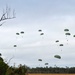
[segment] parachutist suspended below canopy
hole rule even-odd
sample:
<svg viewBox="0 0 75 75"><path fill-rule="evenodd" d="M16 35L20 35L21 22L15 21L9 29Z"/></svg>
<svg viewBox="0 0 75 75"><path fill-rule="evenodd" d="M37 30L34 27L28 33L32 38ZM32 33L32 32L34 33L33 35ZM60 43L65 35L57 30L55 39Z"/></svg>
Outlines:
<svg viewBox="0 0 75 75"><path fill-rule="evenodd" d="M57 55L53 56L58 59L61 59L61 56Z"/></svg>

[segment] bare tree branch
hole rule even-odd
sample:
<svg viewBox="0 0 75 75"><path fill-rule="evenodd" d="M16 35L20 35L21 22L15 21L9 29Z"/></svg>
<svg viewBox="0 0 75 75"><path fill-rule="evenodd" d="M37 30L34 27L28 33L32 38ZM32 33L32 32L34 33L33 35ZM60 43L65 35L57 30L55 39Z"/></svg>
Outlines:
<svg viewBox="0 0 75 75"><path fill-rule="evenodd" d="M1 26L6 22L2 22L0 25Z"/></svg>
<svg viewBox="0 0 75 75"><path fill-rule="evenodd" d="M15 18L15 10L13 10L12 14L14 14L10 17L11 10L7 5L5 11L3 9L3 13L0 19L1 24L0 25L1 26L5 23L3 22L1 21L5 21L6 20Z"/></svg>
<svg viewBox="0 0 75 75"><path fill-rule="evenodd" d="M7 64L11 63L9 62L15 57L13 56L12 56L7 63Z"/></svg>

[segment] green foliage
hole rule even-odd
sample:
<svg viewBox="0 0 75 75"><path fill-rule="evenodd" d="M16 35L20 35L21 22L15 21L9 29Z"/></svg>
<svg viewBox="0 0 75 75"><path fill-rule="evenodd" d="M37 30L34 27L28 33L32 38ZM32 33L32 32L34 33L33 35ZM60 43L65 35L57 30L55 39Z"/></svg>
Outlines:
<svg viewBox="0 0 75 75"><path fill-rule="evenodd" d="M0 57L0 75L25 75L27 72L27 66L23 65L20 64L18 67L9 67L8 64L5 63L2 57Z"/></svg>
<svg viewBox="0 0 75 75"><path fill-rule="evenodd" d="M12 67L9 67L7 70L6 75L14 75L14 69L13 71Z"/></svg>
<svg viewBox="0 0 75 75"><path fill-rule="evenodd" d="M27 69L25 65L21 65L21 63L18 68L15 68L14 73L20 75L25 75L25 74L27 71Z"/></svg>
<svg viewBox="0 0 75 75"><path fill-rule="evenodd" d="M5 75L7 70L8 66L3 60L0 56L0 75Z"/></svg>
<svg viewBox="0 0 75 75"><path fill-rule="evenodd" d="M6 75L25 75L27 73L27 69L25 65L21 65L21 64L17 67L9 67L7 70Z"/></svg>

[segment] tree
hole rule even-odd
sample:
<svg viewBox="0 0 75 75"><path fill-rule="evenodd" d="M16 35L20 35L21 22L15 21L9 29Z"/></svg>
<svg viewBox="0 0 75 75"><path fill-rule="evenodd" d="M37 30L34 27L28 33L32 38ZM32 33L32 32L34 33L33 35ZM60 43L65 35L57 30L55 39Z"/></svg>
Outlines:
<svg viewBox="0 0 75 75"><path fill-rule="evenodd" d="M0 22L0 26L2 26L5 22L5 20L11 19L15 18L15 10L13 10L12 14L14 15L10 16L11 12L11 10L7 5L5 10L3 10L3 14L1 15Z"/></svg>
<svg viewBox="0 0 75 75"><path fill-rule="evenodd" d="M0 26L2 26L5 22L6 20L15 18L15 11L14 9L12 14L14 15L10 16L11 9L10 11L10 9L7 5L5 10L3 10L3 13L0 18ZM1 56L3 55L0 53L0 75L5 75L9 66L7 65L9 64L6 64Z"/></svg>
<svg viewBox="0 0 75 75"><path fill-rule="evenodd" d="M5 75L7 70L8 66L4 61L2 57L0 57L0 75Z"/></svg>

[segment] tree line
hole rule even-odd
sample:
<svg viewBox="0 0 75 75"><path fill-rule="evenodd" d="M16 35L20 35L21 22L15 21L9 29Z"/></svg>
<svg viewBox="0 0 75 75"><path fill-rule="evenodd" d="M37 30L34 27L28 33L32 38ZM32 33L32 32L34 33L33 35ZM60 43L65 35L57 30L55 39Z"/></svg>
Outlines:
<svg viewBox="0 0 75 75"><path fill-rule="evenodd" d="M61 67L48 67L50 68L46 67L38 67L34 68L31 68L27 71L30 73L75 73L75 67L65 67L67 68Z"/></svg>

